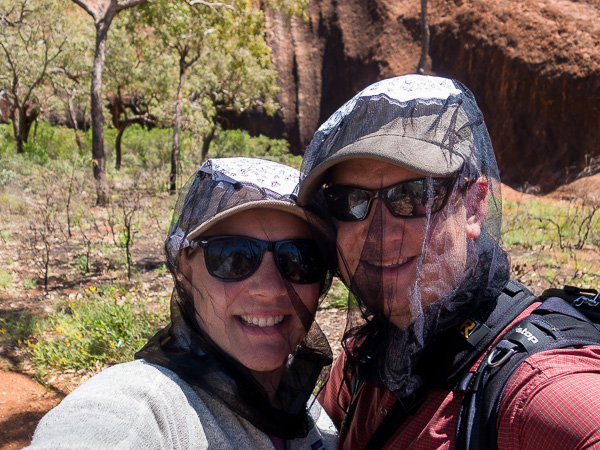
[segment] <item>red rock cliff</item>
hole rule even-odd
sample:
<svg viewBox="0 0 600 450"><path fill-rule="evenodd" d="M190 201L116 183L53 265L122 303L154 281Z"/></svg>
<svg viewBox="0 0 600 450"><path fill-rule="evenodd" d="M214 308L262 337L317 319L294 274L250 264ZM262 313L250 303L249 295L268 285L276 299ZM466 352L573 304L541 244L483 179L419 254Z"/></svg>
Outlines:
<svg viewBox="0 0 600 450"><path fill-rule="evenodd" d="M539 186L543 193L583 172L600 171L600 0L516 0L508 1L476 0L429 0L431 40L427 72L459 79L475 93L488 124L504 180L517 187L528 185ZM420 54L420 0L310 0L308 22L272 16L268 17L268 39L273 49L273 59L279 72L281 113L270 125L270 133L289 138L295 152L301 152L309 142L315 129L340 105L365 86L380 79L415 72Z"/></svg>

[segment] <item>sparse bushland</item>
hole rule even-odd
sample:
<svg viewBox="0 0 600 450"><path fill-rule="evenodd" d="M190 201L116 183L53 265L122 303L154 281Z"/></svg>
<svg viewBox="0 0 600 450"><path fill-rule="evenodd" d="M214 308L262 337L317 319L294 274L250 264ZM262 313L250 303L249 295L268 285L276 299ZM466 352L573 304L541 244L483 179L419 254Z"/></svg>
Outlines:
<svg viewBox="0 0 600 450"><path fill-rule="evenodd" d="M163 244L176 198L168 193L168 176L170 168L170 130L156 128L149 131L134 124L123 137L123 164L119 172L107 163L112 208L95 207L95 186L89 174L91 137L89 131L80 133L82 151L75 142L73 130L40 122L22 154L17 155L6 124L0 127L0 172L0 261L0 360L5 368L24 371L61 389L70 389L106 366L131 359L135 351L167 321L172 282L164 263ZM600 212L597 206L535 199L519 202L503 201L503 245L512 257L513 276L540 293L547 288L571 284L586 288L600 288ZM290 155L285 141L251 137L243 131L228 131L218 135L212 143L211 157L257 156L300 167L300 157ZM320 309L318 319L337 355L339 351L339 337L344 327L347 290L337 279ZM184 133L182 137L181 170L183 183L200 164L202 149L192 134ZM115 129L107 129L107 143L114 142ZM116 155L109 144L106 154L110 162ZM39 236L43 233L48 244Z"/></svg>
<svg viewBox="0 0 600 450"><path fill-rule="evenodd" d="M565 284L586 288L600 289L600 204L586 204L578 200L564 201L551 201L544 199L523 202L509 201L503 202L503 226L502 243L512 257L513 276L527 282L538 294L545 289L552 287L561 287Z"/></svg>
<svg viewBox="0 0 600 450"><path fill-rule="evenodd" d="M22 154L16 154L10 138L0 142L0 212L3 218L0 228L0 259L4 262L0 272L0 358L8 368L27 371L46 381L66 372L86 378L107 365L129 360L145 341L167 322L172 281L164 263L163 241L169 226L176 197L168 194L170 130L160 129L147 130L133 124L123 139L123 158L126 162L119 171L107 164L108 180L111 186L111 206L107 208L96 207L93 179L89 175L90 160L86 150L91 140L89 131L80 133L83 152L79 152L72 130L41 123ZM242 131L231 131L220 134L213 143L215 156L259 156L299 167L300 157L290 155L285 141L250 136ZM195 139L184 132L182 142L182 183L200 166L200 148L194 145ZM0 125L0 135L9 136L6 125ZM108 158L114 157L114 149L107 147ZM117 130L107 129L109 136Z"/></svg>

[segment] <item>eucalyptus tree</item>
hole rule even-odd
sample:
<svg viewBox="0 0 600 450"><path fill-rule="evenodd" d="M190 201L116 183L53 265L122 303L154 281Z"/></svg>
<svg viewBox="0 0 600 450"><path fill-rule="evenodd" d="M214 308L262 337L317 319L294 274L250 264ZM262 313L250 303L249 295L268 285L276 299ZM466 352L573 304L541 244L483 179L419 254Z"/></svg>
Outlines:
<svg viewBox="0 0 600 450"><path fill-rule="evenodd" d="M236 26L222 28L218 46L212 49L211 54L202 65L203 70L195 75L192 92L192 99L204 98L204 116L207 123L201 128L202 142L202 160L207 158L211 143L220 127L230 128L229 118L250 109L259 113L273 114L278 108L274 97L278 89L276 84L277 74L270 58L271 51L264 38L264 18L262 10L250 9L241 14L239 10L225 12L228 22Z"/></svg>
<svg viewBox="0 0 600 450"><path fill-rule="evenodd" d="M164 48L175 56L178 81L176 91L171 99L173 132L169 188L172 193L177 190L177 182L181 129L185 128L202 137L206 153L225 111L240 111L261 101L269 111L274 110L273 94L276 90L276 75L270 59L270 50L265 40L265 27L263 11L254 7L250 0L231 0L227 2L209 2L194 0L154 0L133 11L132 23L137 24L137 39L148 40L157 39ZM297 8L300 2L287 2Z"/></svg>
<svg viewBox="0 0 600 450"><path fill-rule="evenodd" d="M65 58L49 70L51 75L50 81L56 94L53 102L57 107L64 108L68 125L73 127L76 143L81 155L84 151L79 130L79 123L89 124L90 101L89 88L93 58L92 50L89 44L94 35L93 27L86 20L83 12L77 9L76 14L71 14L69 20L73 30L70 40L72 58Z"/></svg>
<svg viewBox="0 0 600 450"><path fill-rule="evenodd" d="M71 50L69 40L70 34L68 14L52 0L0 0L0 94L7 102L18 154L22 153L32 124L40 114L52 92L45 83L54 65L60 65L61 58L73 56L67 53Z"/></svg>
<svg viewBox="0 0 600 450"><path fill-rule="evenodd" d="M173 104L174 109L171 166L169 184L172 194L176 191L177 170L180 148L180 133L182 122L182 109L184 98L184 89L188 70L199 61L207 46L206 44L214 30L214 26L218 21L218 12L213 5L194 5L187 1L181 0L156 0L146 4L132 15L132 22L139 27L138 39L149 39L154 40L167 51L174 54L177 62L178 76L177 88ZM226 9L231 6L219 4L218 8Z"/></svg>
<svg viewBox="0 0 600 450"><path fill-rule="evenodd" d="M102 78L105 61L108 32L113 20L122 11L146 3L147 0L72 0L92 17L96 31L94 59L91 80L91 105L92 127L92 153L93 171L96 184L97 199L96 204L100 206L107 206L110 199L105 165L102 92Z"/></svg>
<svg viewBox="0 0 600 450"><path fill-rule="evenodd" d="M108 43L105 76L108 102L113 125L117 130L115 142L115 168L119 171L122 161L122 141L123 135L127 128L134 123L148 127L158 125L163 116L162 111L162 105L167 102L176 80L172 75L172 71L164 68L171 68L173 64L172 57L164 52L161 46L154 45L151 39L135 39L128 31L132 28L127 22L132 18L126 15L122 23L118 24L111 32L111 39Z"/></svg>

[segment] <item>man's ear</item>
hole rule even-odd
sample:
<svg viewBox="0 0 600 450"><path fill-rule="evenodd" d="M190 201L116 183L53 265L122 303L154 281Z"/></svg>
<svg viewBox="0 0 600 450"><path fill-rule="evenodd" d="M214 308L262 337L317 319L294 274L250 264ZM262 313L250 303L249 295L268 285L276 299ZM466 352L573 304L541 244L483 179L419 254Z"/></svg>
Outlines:
<svg viewBox="0 0 600 450"><path fill-rule="evenodd" d="M487 197L489 189L487 179L484 177L479 177L472 185L468 187L466 198L467 204L467 215L466 232L467 236L473 239L478 238L481 232L481 228L487 212Z"/></svg>

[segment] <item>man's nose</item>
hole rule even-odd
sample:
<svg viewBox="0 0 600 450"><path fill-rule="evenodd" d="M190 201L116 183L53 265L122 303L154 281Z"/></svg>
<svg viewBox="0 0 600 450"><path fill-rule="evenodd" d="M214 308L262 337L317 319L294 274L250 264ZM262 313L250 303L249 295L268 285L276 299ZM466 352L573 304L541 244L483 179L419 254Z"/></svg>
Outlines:
<svg viewBox="0 0 600 450"><path fill-rule="evenodd" d="M371 217L368 234L371 239L376 238L381 239L384 246L387 244L393 244L403 239L406 226L406 219L394 216L385 202L382 199L378 198L373 200L372 210L370 215Z"/></svg>

